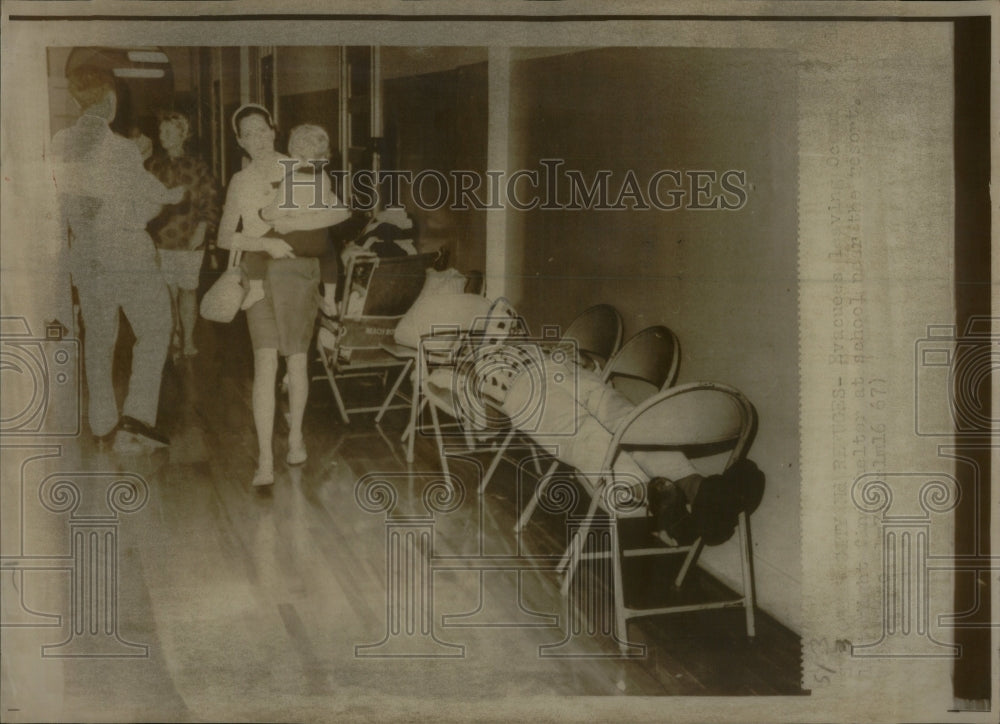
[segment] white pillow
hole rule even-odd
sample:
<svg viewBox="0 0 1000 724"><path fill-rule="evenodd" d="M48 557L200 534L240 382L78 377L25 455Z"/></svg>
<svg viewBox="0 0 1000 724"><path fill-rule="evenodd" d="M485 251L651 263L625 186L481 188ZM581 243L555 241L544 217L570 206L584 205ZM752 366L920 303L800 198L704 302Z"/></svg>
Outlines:
<svg viewBox="0 0 1000 724"><path fill-rule="evenodd" d="M466 277L453 267L440 271L431 267L426 270L426 280L421 292L421 296L428 296L438 294L460 294L464 292L466 281Z"/></svg>
<svg viewBox="0 0 1000 724"><path fill-rule="evenodd" d="M433 294L419 297L399 322L395 331L395 340L398 344L414 348L419 347L421 336L435 330L450 327L462 331L470 329L477 318L484 318L489 313L491 302L481 295L463 294Z"/></svg>

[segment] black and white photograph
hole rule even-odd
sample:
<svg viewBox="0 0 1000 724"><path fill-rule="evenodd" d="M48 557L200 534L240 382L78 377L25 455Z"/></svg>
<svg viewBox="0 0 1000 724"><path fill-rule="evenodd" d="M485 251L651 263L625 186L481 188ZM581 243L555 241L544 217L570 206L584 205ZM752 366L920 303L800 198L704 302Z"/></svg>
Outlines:
<svg viewBox="0 0 1000 724"><path fill-rule="evenodd" d="M996 720L998 571L995 549L997 316L991 175L996 9L991 3L456 3L293 3L281 8L241 2L11 2L3 4L0 256L0 721L989 721Z"/></svg>

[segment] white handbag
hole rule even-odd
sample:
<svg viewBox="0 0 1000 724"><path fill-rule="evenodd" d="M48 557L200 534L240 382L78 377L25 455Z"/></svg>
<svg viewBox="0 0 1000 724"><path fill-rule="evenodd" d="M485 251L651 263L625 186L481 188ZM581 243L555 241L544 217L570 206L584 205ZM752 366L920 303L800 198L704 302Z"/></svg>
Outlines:
<svg viewBox="0 0 1000 724"><path fill-rule="evenodd" d="M227 268L206 293L203 297L200 304L200 313L202 317L210 321L225 323L231 322L240 309L247 292L242 283L242 273L238 265L242 254L240 250L231 250L229 257L229 262Z"/></svg>

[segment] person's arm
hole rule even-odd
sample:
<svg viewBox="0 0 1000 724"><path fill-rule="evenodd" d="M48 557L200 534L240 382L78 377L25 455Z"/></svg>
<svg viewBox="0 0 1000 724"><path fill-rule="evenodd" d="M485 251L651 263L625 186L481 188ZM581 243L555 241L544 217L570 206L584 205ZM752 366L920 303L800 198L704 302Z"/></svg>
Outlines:
<svg viewBox="0 0 1000 724"><path fill-rule="evenodd" d="M287 215L296 210L282 207L285 194L285 185L288 178L286 175L282 180L271 203L260 209L259 214L262 220L272 225L277 218Z"/></svg>
<svg viewBox="0 0 1000 724"><path fill-rule="evenodd" d="M116 138L117 148L116 156L110 166L117 183L112 195L124 196L141 203L164 204L176 204L182 201L187 190L186 186L177 186L169 189L154 175L146 169L139 150L134 143L123 138Z"/></svg>
<svg viewBox="0 0 1000 724"><path fill-rule="evenodd" d="M241 175L237 172L231 179L227 189L226 197L217 233L217 246L222 249L228 249L233 248L233 242L239 223L241 215L240 207L240 199L243 192Z"/></svg>
<svg viewBox="0 0 1000 724"><path fill-rule="evenodd" d="M188 241L188 250L198 250L204 243L207 230L207 223L204 221L200 221L197 225Z"/></svg>
<svg viewBox="0 0 1000 724"><path fill-rule="evenodd" d="M68 248L69 242L69 222L66 208L67 204L66 191L60 187L65 175L63 158L65 154L65 132L61 131L53 137L49 154L46 159L48 163L48 172L53 184L53 189L58 209L60 239L62 248Z"/></svg>
<svg viewBox="0 0 1000 724"><path fill-rule="evenodd" d="M243 197L248 193L243 176L239 172L233 176L230 182L222 215L219 225L217 244L219 248L246 251L264 251L274 258L293 258L294 254L289 244L281 239L251 236L237 231L242 215L247 212Z"/></svg>
<svg viewBox="0 0 1000 724"><path fill-rule="evenodd" d="M276 218L273 223L275 231L281 234L297 231L308 231L336 225L348 219L350 215L346 209L323 209L321 210L312 210L300 211Z"/></svg>
<svg viewBox="0 0 1000 724"><path fill-rule="evenodd" d="M230 248L247 252L260 251L266 252L273 258L294 258L295 254L290 245L282 239L271 237L256 237L237 232L230 235Z"/></svg>
<svg viewBox="0 0 1000 724"><path fill-rule="evenodd" d="M350 218L349 209L342 208L333 192L330 180L325 174L320 176L322 184L321 200L323 208L315 209L310 207L314 200L314 189L310 186L298 186L293 190L301 192L294 198L296 209L275 209L278 213L272 223L276 232L280 234L296 231L308 231L333 226Z"/></svg>

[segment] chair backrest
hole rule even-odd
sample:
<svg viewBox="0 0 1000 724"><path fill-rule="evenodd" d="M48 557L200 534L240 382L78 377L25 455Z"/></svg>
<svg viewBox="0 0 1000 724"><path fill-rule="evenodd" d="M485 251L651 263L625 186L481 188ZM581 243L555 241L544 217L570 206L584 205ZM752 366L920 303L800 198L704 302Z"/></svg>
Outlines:
<svg viewBox="0 0 1000 724"><path fill-rule="evenodd" d="M416 255L383 258L367 255L351 257L348 261L346 271L348 286L341 304L341 347L379 347L381 343L391 339L398 321L414 303L422 290L426 277L426 270L437 257L436 252ZM364 301L352 300L352 296L361 294Z"/></svg>
<svg viewBox="0 0 1000 724"><path fill-rule="evenodd" d="M620 348L623 336L623 323L620 313L612 306L605 303L587 308L568 326L561 338L574 341L581 354L596 359L601 366L605 365Z"/></svg>
<svg viewBox="0 0 1000 724"><path fill-rule="evenodd" d="M526 323L505 297L495 299L484 318L476 320L467 340L467 350L463 357L468 367L459 370L468 377L470 389L482 404L486 398L494 403L502 403L514 378L526 370L541 369L540 347L528 339L529 331ZM479 404L484 412L489 405Z"/></svg>
<svg viewBox="0 0 1000 724"><path fill-rule="evenodd" d="M508 300L503 297L498 297L492 304L485 318L479 319L474 323L471 337L475 345L493 345L501 343L506 339L512 337L520 337L528 335L528 329L525 321L516 311Z"/></svg>
<svg viewBox="0 0 1000 724"><path fill-rule="evenodd" d="M383 258L375 257L356 257L349 266L347 278L354 280L355 292L358 284L364 289L365 300L359 317L401 317L412 305L419 295L426 280L426 269L431 266L437 256L436 252L416 255Z"/></svg>
<svg viewBox="0 0 1000 724"><path fill-rule="evenodd" d="M695 382L667 389L641 403L618 427L608 451L607 466L609 470L618 453L627 450L681 450L691 459L703 458L730 452L724 467L729 467L747 454L756 432L757 419L755 408L741 392L727 385L710 382Z"/></svg>
<svg viewBox="0 0 1000 724"><path fill-rule="evenodd" d="M665 326L653 326L642 330L629 339L608 362L603 374L604 382L613 386L635 404L639 404L650 396L672 385L676 379L680 360L680 346L676 335Z"/></svg>

